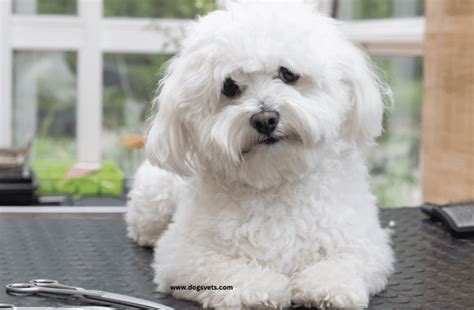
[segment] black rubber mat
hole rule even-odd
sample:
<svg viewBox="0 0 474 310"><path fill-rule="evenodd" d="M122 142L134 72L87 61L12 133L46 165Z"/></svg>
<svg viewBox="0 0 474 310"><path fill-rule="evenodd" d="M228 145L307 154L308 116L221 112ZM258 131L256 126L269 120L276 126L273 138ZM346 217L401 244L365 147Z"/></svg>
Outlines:
<svg viewBox="0 0 474 310"><path fill-rule="evenodd" d="M115 292L152 300L181 309L197 308L195 304L154 292L154 286L152 282L153 272L150 266L152 258L152 250L137 246L125 236L125 227L120 215L80 215L74 216L46 215L38 216L29 215L8 216L0 214L0 287L13 282L20 282L37 278L52 278L70 285ZM381 214L384 226L392 220L394 224L393 245L397 256L396 273L390 278L387 290L372 298L369 309L404 309L411 308L434 309L474 309L474 239L455 239L441 229L438 224L433 224L417 209L382 209ZM0 291L0 303L12 303L18 306L52 306L85 304L83 303L44 297L20 297L7 295L2 287Z"/></svg>

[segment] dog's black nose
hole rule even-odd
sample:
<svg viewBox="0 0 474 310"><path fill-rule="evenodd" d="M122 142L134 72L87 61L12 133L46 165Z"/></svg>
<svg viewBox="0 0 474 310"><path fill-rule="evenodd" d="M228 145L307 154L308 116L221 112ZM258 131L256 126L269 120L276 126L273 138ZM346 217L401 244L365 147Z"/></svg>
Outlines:
<svg viewBox="0 0 474 310"><path fill-rule="evenodd" d="M251 124L253 128L255 128L258 132L266 135L270 135L276 128L278 124L279 120L279 113L275 111L271 110L272 111L263 111L255 114L251 116L250 121Z"/></svg>

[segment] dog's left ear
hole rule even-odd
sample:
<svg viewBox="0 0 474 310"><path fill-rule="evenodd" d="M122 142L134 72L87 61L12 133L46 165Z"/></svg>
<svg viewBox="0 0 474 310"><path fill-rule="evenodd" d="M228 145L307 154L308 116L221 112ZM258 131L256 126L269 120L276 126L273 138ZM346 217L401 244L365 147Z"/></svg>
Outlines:
<svg viewBox="0 0 474 310"><path fill-rule="evenodd" d="M351 92L352 108L348 121L348 134L351 140L360 146L370 145L382 132L382 122L385 104L385 101L392 102L390 90L387 85L382 82L376 73L374 65L367 55L358 48L353 45L351 53L352 63L347 67L346 78L345 82L349 84Z"/></svg>

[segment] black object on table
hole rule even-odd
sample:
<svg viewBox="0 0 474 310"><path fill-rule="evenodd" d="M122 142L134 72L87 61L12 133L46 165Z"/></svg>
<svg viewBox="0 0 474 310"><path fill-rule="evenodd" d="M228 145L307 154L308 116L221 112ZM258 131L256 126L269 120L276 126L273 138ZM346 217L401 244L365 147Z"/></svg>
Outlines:
<svg viewBox="0 0 474 310"><path fill-rule="evenodd" d="M35 175L32 170L16 169L0 169L0 205L31 205L37 203L37 198L35 192L38 187L38 183Z"/></svg>
<svg viewBox="0 0 474 310"><path fill-rule="evenodd" d="M421 211L431 217L429 218L434 221L441 221L447 230L456 237L461 238L474 237L474 202L463 202L461 203L453 203L442 205L438 205L427 203L421 206Z"/></svg>
<svg viewBox="0 0 474 310"><path fill-rule="evenodd" d="M155 292L155 286L152 281L153 271L150 265L153 253L151 249L139 247L126 237L126 229L121 215L117 214L62 214L0 214L0 287L10 283L39 278L52 278L72 285L94 289L101 289L156 301L180 309L194 309L200 306L188 301L178 300L166 295ZM397 260L395 273L391 276L386 290L371 298L369 309L404 309L411 308L434 309L459 309L474 308L474 238L458 239L453 237L423 215L418 208L381 209L381 218L385 227L391 221L393 232L392 238ZM10 303L20 306L58 306L75 304L70 301L43 297L19 297L6 295L4 289L0 289L0 303Z"/></svg>

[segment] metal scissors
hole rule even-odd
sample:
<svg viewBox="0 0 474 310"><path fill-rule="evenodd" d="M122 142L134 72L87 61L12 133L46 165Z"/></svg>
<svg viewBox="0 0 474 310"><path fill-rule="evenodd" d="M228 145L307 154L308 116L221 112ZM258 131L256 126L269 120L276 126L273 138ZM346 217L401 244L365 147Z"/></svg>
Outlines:
<svg viewBox="0 0 474 310"><path fill-rule="evenodd" d="M66 285L64 285L55 280L45 279L37 279L24 283L15 283L6 285L6 292L18 295L27 295L42 294L68 296L78 297L93 303L107 303L134 307L138 308L172 310L173 308L165 305L142 299L130 296L97 290L88 290L83 288Z"/></svg>

